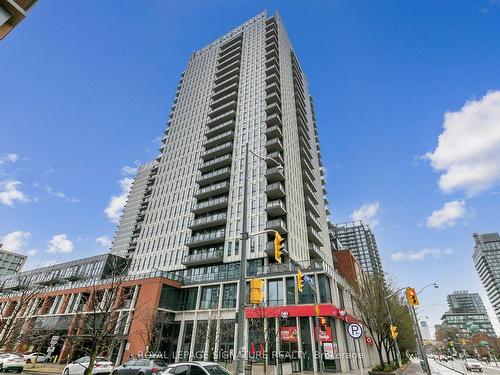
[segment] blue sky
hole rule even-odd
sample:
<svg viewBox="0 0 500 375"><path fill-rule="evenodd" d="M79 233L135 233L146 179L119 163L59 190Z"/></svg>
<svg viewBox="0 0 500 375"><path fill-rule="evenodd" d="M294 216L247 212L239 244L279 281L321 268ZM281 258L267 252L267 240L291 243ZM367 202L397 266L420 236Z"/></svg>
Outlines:
<svg viewBox="0 0 500 375"><path fill-rule="evenodd" d="M130 176L125 168L155 158L177 82L191 52L202 47L264 9L279 10L308 79L315 102L333 220L340 223L356 216L375 224L375 230L385 269L402 286L438 282L441 288L423 293L421 312L434 325L447 308L445 295L455 289L467 289L484 293L472 264L472 232L500 231L500 76L498 66L500 59L500 4L498 0L401 2L343 1L284 2L234 1L51 1L39 1L26 20L0 44L0 70L2 74L0 109L0 235L18 250L31 254L29 267L91 255L106 251L106 238L112 238L116 226L104 212L114 195L111 217Z"/></svg>

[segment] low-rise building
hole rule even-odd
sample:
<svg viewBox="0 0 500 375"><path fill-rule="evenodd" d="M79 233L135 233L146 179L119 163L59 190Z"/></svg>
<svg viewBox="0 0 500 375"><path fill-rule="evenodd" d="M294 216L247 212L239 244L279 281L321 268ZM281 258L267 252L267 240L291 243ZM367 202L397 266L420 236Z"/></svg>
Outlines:
<svg viewBox="0 0 500 375"><path fill-rule="evenodd" d="M17 273L21 270L26 261L27 257L26 255L16 253L4 248L2 244L0 244L0 277Z"/></svg>

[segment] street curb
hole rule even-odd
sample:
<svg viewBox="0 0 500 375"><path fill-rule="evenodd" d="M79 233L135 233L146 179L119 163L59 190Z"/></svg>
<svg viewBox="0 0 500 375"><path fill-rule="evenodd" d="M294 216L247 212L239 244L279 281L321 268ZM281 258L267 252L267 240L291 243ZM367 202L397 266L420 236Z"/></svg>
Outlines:
<svg viewBox="0 0 500 375"><path fill-rule="evenodd" d="M467 375L467 373L465 372L460 371L456 369L449 367L439 362L435 361L434 362L446 368L461 374L463 375Z"/></svg>

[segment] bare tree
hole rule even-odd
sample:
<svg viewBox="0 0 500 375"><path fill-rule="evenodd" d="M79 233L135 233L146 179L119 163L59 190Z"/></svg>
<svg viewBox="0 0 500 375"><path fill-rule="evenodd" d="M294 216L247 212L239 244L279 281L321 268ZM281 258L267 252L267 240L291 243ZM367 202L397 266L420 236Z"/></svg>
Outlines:
<svg viewBox="0 0 500 375"><path fill-rule="evenodd" d="M163 344L167 343L170 340L175 338L165 332L168 325L172 323L172 313L162 310L146 307L141 309L141 311L135 314L136 321L140 323L140 326L134 334L139 336L144 345L145 349L154 353L158 353Z"/></svg>
<svg viewBox="0 0 500 375"><path fill-rule="evenodd" d="M210 361L219 360L224 356L228 356L228 352L221 356L221 351L217 352L216 348L220 346L220 344L225 337L234 335L234 323L233 319L228 321L220 318L216 311L209 311L198 319L196 331L197 341L196 347L203 353L203 358L196 358Z"/></svg>
<svg viewBox="0 0 500 375"><path fill-rule="evenodd" d="M6 348L12 350L16 344L22 332L25 321L26 310L29 304L40 291L42 287L38 284L33 284L27 276L16 276L5 281L0 290L0 301L2 301L0 305L0 348Z"/></svg>
<svg viewBox="0 0 500 375"><path fill-rule="evenodd" d="M124 284L126 277L123 265L117 258L111 257L108 261L107 279L101 280L93 278L89 280L86 290L70 310L73 314L67 339L73 345L73 350L78 349L90 357L89 364L83 375L91 375L98 355L105 355L111 352L113 347L117 345L123 338L123 330L135 316L131 316L127 311L135 289Z"/></svg>

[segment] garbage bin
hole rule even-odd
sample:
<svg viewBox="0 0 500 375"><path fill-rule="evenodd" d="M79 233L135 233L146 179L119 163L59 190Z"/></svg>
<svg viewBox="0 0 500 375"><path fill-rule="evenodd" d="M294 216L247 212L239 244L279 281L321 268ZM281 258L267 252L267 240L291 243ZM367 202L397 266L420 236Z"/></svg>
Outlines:
<svg viewBox="0 0 500 375"><path fill-rule="evenodd" d="M292 373L301 372L301 368L300 359L292 359L291 364L292 369Z"/></svg>

